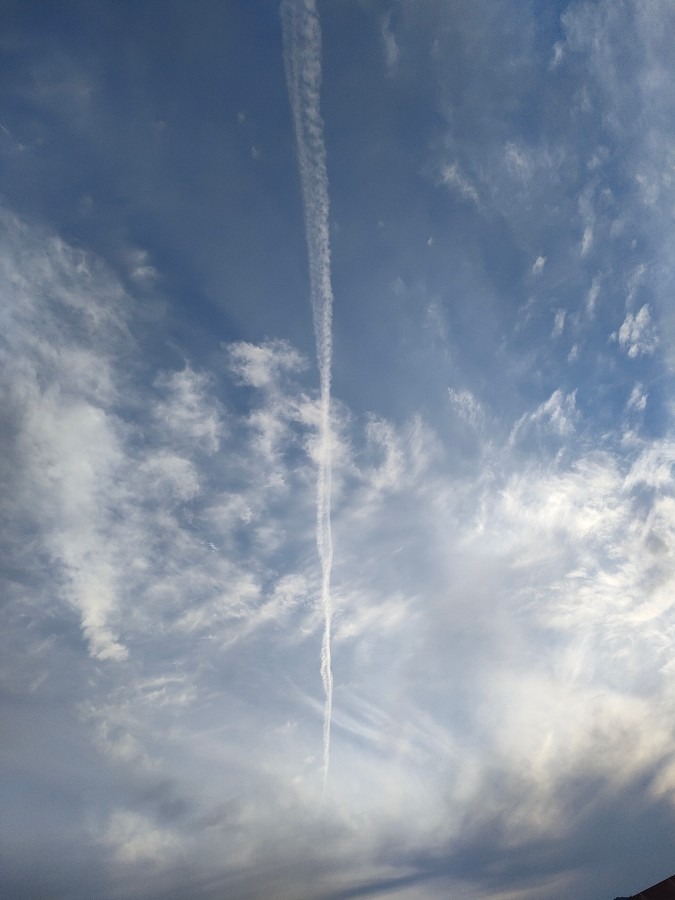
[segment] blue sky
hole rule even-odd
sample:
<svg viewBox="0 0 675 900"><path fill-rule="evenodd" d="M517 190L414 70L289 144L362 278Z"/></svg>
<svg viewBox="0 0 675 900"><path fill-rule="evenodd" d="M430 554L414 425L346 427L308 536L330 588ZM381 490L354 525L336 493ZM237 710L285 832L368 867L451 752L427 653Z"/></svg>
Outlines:
<svg viewBox="0 0 675 900"><path fill-rule="evenodd" d="M632 893L671 874L675 816L674 702L675 430L673 421L675 177L675 10L667 0L572 2L357 0L318 3L321 45L301 27L289 43L288 22L315 23L313 5L287 0L286 61L317 53L298 94L299 122L315 122L314 148L302 165L309 132L295 131L279 7L276 2L5 2L0 55L0 239L3 520L1 662L3 892L12 898L352 897L587 900ZM331 624L332 706L329 767L325 771L325 687L320 668L326 620ZM331 565L317 552L317 485L330 486ZM315 342L315 322L330 304L332 348Z"/></svg>

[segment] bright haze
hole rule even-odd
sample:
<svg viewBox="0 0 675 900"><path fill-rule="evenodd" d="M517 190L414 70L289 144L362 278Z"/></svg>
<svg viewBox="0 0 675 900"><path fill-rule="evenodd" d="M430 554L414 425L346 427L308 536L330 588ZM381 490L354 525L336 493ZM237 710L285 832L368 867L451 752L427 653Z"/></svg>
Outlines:
<svg viewBox="0 0 675 900"><path fill-rule="evenodd" d="M12 900L155 900L399 898L494 900L603 900L635 892L672 874L675 833L675 407L675 7L670 0L318 0L215 2L208 0L2 0L0 33L1 685L0 893Z"/></svg>

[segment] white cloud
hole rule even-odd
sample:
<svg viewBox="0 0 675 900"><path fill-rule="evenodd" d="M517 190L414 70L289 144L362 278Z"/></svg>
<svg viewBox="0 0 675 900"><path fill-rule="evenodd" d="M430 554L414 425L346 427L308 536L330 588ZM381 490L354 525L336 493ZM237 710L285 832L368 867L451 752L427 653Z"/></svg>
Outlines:
<svg viewBox="0 0 675 900"><path fill-rule="evenodd" d="M549 65L549 69L553 70L559 66L565 54L565 48L563 42L557 41L553 47L553 53Z"/></svg>
<svg viewBox="0 0 675 900"><path fill-rule="evenodd" d="M592 247L593 245L593 226L589 224L585 227L581 241L580 250L582 256L586 256Z"/></svg>
<svg viewBox="0 0 675 900"><path fill-rule="evenodd" d="M628 273L627 280L627 285L626 306L629 307L633 305L636 299L637 294L645 280L647 273L647 268L645 264L641 263Z"/></svg>
<svg viewBox="0 0 675 900"><path fill-rule="evenodd" d="M593 203L593 186L591 185L583 191L578 200L578 205L580 214L585 226L582 237L580 247L580 253L582 257L587 256L593 246L594 240L594 234L596 223L596 215Z"/></svg>
<svg viewBox="0 0 675 900"><path fill-rule="evenodd" d="M219 448L224 426L220 409L209 394L211 386L209 378L203 374L196 373L187 364L182 371L160 374L155 381L156 386L165 393L166 399L158 403L152 412L178 445L188 442L201 446L209 453L215 453Z"/></svg>
<svg viewBox="0 0 675 900"><path fill-rule="evenodd" d="M400 483L404 473L404 454L399 437L394 428L387 421L374 417L370 417L366 429L367 439L369 447L376 460L370 469L367 476L370 484L377 491L395 489Z"/></svg>
<svg viewBox="0 0 675 900"><path fill-rule="evenodd" d="M586 297L586 312L589 317L593 316L595 312L598 298L600 291L600 281L596 276L593 280Z"/></svg>
<svg viewBox="0 0 675 900"><path fill-rule="evenodd" d="M448 329L446 315L442 305L436 301L432 301L427 306L425 318L425 326L431 329L436 338L439 340L443 348L444 354L448 352L447 348L449 343L448 337Z"/></svg>
<svg viewBox="0 0 675 900"><path fill-rule="evenodd" d="M112 852L116 861L128 865L149 863L155 866L174 864L182 854L183 846L182 840L168 829L158 827L137 812L121 810L112 814L104 834L101 840Z"/></svg>
<svg viewBox="0 0 675 900"><path fill-rule="evenodd" d="M638 412L643 412L646 407L648 395L644 390L642 385L639 382L634 385L626 405L626 410L634 410Z"/></svg>
<svg viewBox="0 0 675 900"><path fill-rule="evenodd" d="M216 470L210 460L228 436L212 380L188 365L178 372L160 372L153 382L162 399L136 381L130 305L121 288L95 260L8 217L0 258L5 311L4 333L15 363L5 370L4 389L11 421L13 462L12 489L4 499L14 525L7 534L30 569L30 559L21 549L21 530L34 534L32 548L50 559L51 577L40 587L52 608L59 598L76 612L92 657L121 663L132 658L129 647L143 634L158 629L219 632L227 622L250 618L242 627L229 627L228 644L264 625L283 604L255 612L266 594L260 562L230 559L232 537L246 529L261 556L274 553L285 539L279 516L266 511L271 498L296 488L299 507L311 501L311 463L307 454L315 424L314 402L283 380L304 366L301 355L284 343L234 345L230 355L236 378L260 391L260 402L241 418ZM292 444L301 455L291 469L284 455ZM231 480L229 490L222 491L223 459ZM281 571L268 588L274 593L274 583L288 574ZM214 555L208 541L222 550Z"/></svg>
<svg viewBox="0 0 675 900"><path fill-rule="evenodd" d="M516 423L512 429L509 441L512 445L517 439L521 441L531 427L562 437L569 436L574 432L579 413L576 408L576 391L566 394L560 389L556 389L548 399L543 402L531 413L524 413Z"/></svg>
<svg viewBox="0 0 675 900"><path fill-rule="evenodd" d="M159 275L157 270L150 262L150 256L147 251L138 248L129 251L127 255L127 260L130 277L139 284L151 285L158 279Z"/></svg>
<svg viewBox="0 0 675 900"><path fill-rule="evenodd" d="M156 369L133 319L136 304L94 258L9 219L0 245L3 333L11 352L3 400L7 440L4 538L19 574L11 586L6 645L32 648L15 667L31 690L29 712L42 705L38 747L49 746L49 707L71 728L63 697L85 698L62 754L92 739L99 756L78 770L74 801L101 820L111 884L137 887L130 869L171 869L174 859L223 894L247 896L335 893L335 870L345 894L378 878L430 876L410 887L411 897L435 894L434 871L444 874L439 896L495 896L491 884L449 887L448 872L478 858L482 877L536 857L560 871L581 857L616 858L598 836L597 821L625 821L659 795L664 822L672 793L672 668L675 525L672 443L647 438L638 427L648 390L624 376L629 360L598 345L613 326L624 354L648 357L665 339L670 206L667 85L654 61L663 3L635 5L635 28L623 31L625 5L576 3L563 14L568 41L543 53L531 54L531 14L485 3L434 35L436 60L452 59L449 113L455 136L437 153L450 162L442 177L447 188L484 211L490 232L449 234L437 216L431 260L448 253L453 265L427 295L443 299L415 307L406 289L393 298L399 325L405 309L405 340L386 348L412 373L408 352L420 320L453 349L452 358L423 359L424 413L414 414L414 383L399 397L396 383L372 384L364 404L382 392L390 413L366 416L334 404L331 438L335 463L335 727L331 781L322 816L318 816L321 714L313 492L319 415L313 373L290 343L239 343L227 349L230 373L189 362ZM535 126L556 121L550 143L527 144L503 102L526 84ZM520 306L518 270L533 295L527 321L508 345L510 310ZM128 260L132 289L145 297L157 279L144 255ZM392 69L401 62L390 19L376 19ZM530 896L577 896L572 884L549 881ZM552 329L584 364L565 369L565 345L545 343ZM589 395L579 386L580 416L572 376L595 380ZM639 378L654 385L650 359L643 358ZM399 267L407 285L415 283L407 255ZM467 57L445 53L447 32ZM377 239L396 240L393 218ZM396 37L403 38L407 13L400 7ZM350 329L348 299L335 310ZM154 885L156 896L172 893L169 880ZM339 387L359 390L341 368ZM592 415L594 403L603 411L602 434ZM576 116L571 137L561 108ZM508 62L500 65L495 49L507 46ZM557 301L539 296L546 281Z"/></svg>
<svg viewBox="0 0 675 900"><path fill-rule="evenodd" d="M360 423L338 407L334 424L339 502L335 505L335 663L336 680L333 770L326 802L334 832L329 851L306 840L307 824L320 794L320 685L305 676L314 671L319 627L314 536L312 437L317 427L318 403L298 382L303 359L288 343L235 344L228 353L243 409L229 409L214 380L190 367L157 374L143 395L111 353L98 352L100 374L71 382L67 364L77 335L41 336L53 326L10 292L24 317L26 355L14 384L26 484L40 483L39 509L30 505L41 544L51 548L96 659L88 671L81 717L109 770L126 779L129 800L109 797L100 842L113 869L170 871L176 862L218 872L247 871L273 847L272 869L308 864L322 873L344 861L345 883L356 884L392 833L398 846L448 848L485 806L517 841L559 838L566 783L592 772L619 791L642 766L654 765L673 742L668 717L657 730L649 726L671 699L661 669L669 659L675 507L669 494L674 456L669 443L635 445L628 461L608 452L586 452L576 437L576 396L560 389L516 422L510 442L497 440L496 426L470 390L449 388L447 397L456 414L475 428L481 465L465 470L454 466L451 447L419 415L403 425L375 415ZM111 340L128 341L129 330L88 315ZM552 454L532 449L531 434L555 436ZM123 417L119 396L144 415ZM672 777L663 771L660 791L673 789ZM61 393L39 387L45 380L61 384ZM56 653L51 644L42 651L41 666ZM115 672L100 664L117 653ZM448 703L447 683L462 685ZM494 787L495 777L519 790ZM78 354L81 373L92 367ZM304 896L294 882L288 896ZM644 489L660 492L646 503ZM63 615L51 602L49 616Z"/></svg>
<svg viewBox="0 0 675 900"><path fill-rule="evenodd" d="M662 441L646 446L634 461L626 477L625 484L628 490L640 485L657 489L671 488L672 482L672 473L675 462L675 445L669 441ZM670 503L664 499L662 502Z"/></svg>
<svg viewBox="0 0 675 900"><path fill-rule="evenodd" d="M469 390L461 390L457 391L453 388L449 388L448 393L451 404L456 411L456 413L474 428L483 426L485 416L481 404Z"/></svg>
<svg viewBox="0 0 675 900"><path fill-rule="evenodd" d="M454 162L443 167L441 174L442 183L448 187L456 190L463 198L471 201L477 206L481 205L478 193L475 187L461 171L458 163Z"/></svg>
<svg viewBox="0 0 675 900"><path fill-rule="evenodd" d="M10 409L14 409L12 428L18 465L8 502L16 502L24 527L38 528L44 535L43 548L62 569L56 581L57 590L80 613L83 631L94 655L102 659L124 659L127 651L117 638L117 571L105 540L109 495L118 495L123 453L116 420L105 410L117 401L119 379L112 366L104 342L114 345L123 336L121 291L83 255L55 239L36 238L26 227L3 211L5 231L0 277L5 299L5 336L15 365L5 370L3 389ZM63 327L61 316L72 316L83 337L76 338Z"/></svg>
<svg viewBox="0 0 675 900"><path fill-rule="evenodd" d="M228 348L230 363L233 372L246 384L256 388L262 388L272 385L280 374L286 372L295 372L303 370L307 364L305 359L285 341L272 341L259 346L245 342L235 343Z"/></svg>
<svg viewBox="0 0 675 900"><path fill-rule="evenodd" d="M546 257L542 256L538 256L531 268L532 275L539 275L543 271L546 261Z"/></svg>
<svg viewBox="0 0 675 900"><path fill-rule="evenodd" d="M537 166L537 162L530 150L523 145L513 142L508 142L505 147L505 162L507 170L512 174L523 181L529 181L532 177Z"/></svg>
<svg viewBox="0 0 675 900"><path fill-rule="evenodd" d="M551 147L545 141L538 144L528 144L519 140L511 140L495 151L500 155L499 171L506 174L514 182L515 194L509 193L509 198L527 202L527 190L538 190L540 177L546 179L550 182L558 182L560 171L565 161L565 150L561 147ZM503 184L492 184L493 199L503 203ZM498 199L502 194L502 201Z"/></svg>
<svg viewBox="0 0 675 900"><path fill-rule="evenodd" d="M386 68L389 74L393 74L399 61L400 51L391 24L391 12L388 12L382 19L380 32L384 51Z"/></svg>
<svg viewBox="0 0 675 900"><path fill-rule="evenodd" d="M150 456L140 464L138 471L147 497L162 502L185 502L193 499L200 491L199 477L193 463L189 460L177 454L163 451L158 451Z"/></svg>
<svg viewBox="0 0 675 900"><path fill-rule="evenodd" d="M648 355L654 352L658 344L656 330L651 318L649 305L645 303L635 315L628 313L618 332L618 340L621 347L626 350L629 357L633 358L643 354Z"/></svg>

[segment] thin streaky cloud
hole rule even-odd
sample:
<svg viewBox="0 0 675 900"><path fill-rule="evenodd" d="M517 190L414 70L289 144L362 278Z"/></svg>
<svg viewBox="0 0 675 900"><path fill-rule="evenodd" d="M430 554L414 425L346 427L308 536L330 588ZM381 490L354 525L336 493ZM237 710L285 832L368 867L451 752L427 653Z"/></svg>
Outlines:
<svg viewBox="0 0 675 900"><path fill-rule="evenodd" d="M282 11L284 55L287 84L294 124L304 210L309 265L310 285L320 383L319 465L317 483L317 544L321 567L321 602L324 620L324 629L321 651L321 674L325 695L323 735L323 783L325 792L330 756L330 736L333 696L333 678L331 662L331 630L332 622L331 577L333 554L331 522L332 445L331 430L332 320L333 297L330 260L328 181L323 126L320 109L321 65L321 30L314 1L284 0Z"/></svg>

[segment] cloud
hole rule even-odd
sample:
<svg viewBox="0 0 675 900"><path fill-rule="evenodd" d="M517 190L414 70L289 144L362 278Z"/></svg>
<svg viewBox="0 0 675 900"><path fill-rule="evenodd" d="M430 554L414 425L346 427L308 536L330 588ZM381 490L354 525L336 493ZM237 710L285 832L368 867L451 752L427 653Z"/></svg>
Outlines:
<svg viewBox="0 0 675 900"><path fill-rule="evenodd" d="M644 390L642 384L636 383L632 390L626 405L626 409L629 411L633 410L637 412L642 412L645 410L647 403L648 395Z"/></svg>
<svg viewBox="0 0 675 900"><path fill-rule="evenodd" d="M582 256L586 256L590 250L593 244L593 225L587 225L584 230L581 243L580 250Z"/></svg>
<svg viewBox="0 0 675 900"><path fill-rule="evenodd" d="M182 371L160 374L155 382L156 387L165 392L165 399L157 403L153 410L155 417L177 443L189 442L193 445L201 446L209 453L214 453L218 450L224 427L222 413L217 403L208 395L210 386L208 377L202 373L196 373L187 364Z"/></svg>
<svg viewBox="0 0 675 900"><path fill-rule="evenodd" d="M558 40L553 46L553 53L548 67L552 70L558 67L564 57L565 51L564 44Z"/></svg>
<svg viewBox="0 0 675 900"><path fill-rule="evenodd" d="M157 280L159 276L157 269L151 264L149 254L146 250L138 249L134 249L128 253L128 264L130 277L136 282L140 284L151 284Z"/></svg>
<svg viewBox="0 0 675 900"><path fill-rule="evenodd" d="M484 418L484 413L481 405L471 391L465 390L456 391L455 389L449 387L448 392L450 401L459 416L469 423L473 427L479 427L483 424Z"/></svg>
<svg viewBox="0 0 675 900"><path fill-rule="evenodd" d="M0 215L2 507L3 598L0 657L6 730L2 890L10 896L262 897L599 897L639 890L672 857L675 781L672 747L675 516L673 435L667 387L672 317L671 50L668 3L576 3L555 24L541 9L480 1L476 6L398 3L392 20L363 5L372 50L328 87L338 143L333 191L344 224L334 250L340 273L336 367L329 430L320 431L326 407L309 364L297 241L274 242L299 210L267 179L289 163L274 116L237 147L248 172L253 138L266 157L244 192L227 133L199 127L201 112L191 103L183 143L175 143L182 93L149 90L153 107L169 101L168 128L134 132L145 153L150 131L165 160L224 158L225 195L198 164L175 203L191 227L177 227L166 207L176 180L146 182L157 156L145 157L131 182L117 177L130 162L114 140L95 165L116 175L124 215L108 204L88 171L77 176L96 199L84 229L63 225L116 262L119 277L98 257L3 210ZM334 704L330 778L322 797L321 567L316 557L315 480L329 440L336 559L331 574ZM391 22L412 66L385 86L398 97L393 121L370 93ZM64 77L39 101L103 119L113 114ZM13 149L5 187L22 193L49 149L50 168L62 152L56 119L32 170ZM236 12L228 12L236 60L258 72L276 28L274 11L250 57ZM57 221L79 206L56 177L43 199L21 201ZM125 54L157 72L154 48L123 27ZM469 205L435 204L419 173L439 180L446 165L445 187ZM106 247L107 216L120 232L141 235L146 251ZM364 245L352 225L380 218L389 224ZM257 282L263 250L275 283L266 302ZM261 108L247 78L232 110ZM124 97L125 136L135 98L101 90L96 98ZM255 81L281 109L278 80ZM539 36L563 27L555 48ZM337 10L329 27L343 26L351 14ZM12 119L11 132L38 146ZM170 14L167 34L185 23Z"/></svg>
<svg viewBox="0 0 675 900"><path fill-rule="evenodd" d="M300 371L305 368L307 364L303 357L287 343L282 341L273 341L260 346L245 342L238 342L228 348L230 363L233 372L240 378L243 383L255 388L264 388L274 383L276 378L282 373Z"/></svg>
<svg viewBox="0 0 675 900"><path fill-rule="evenodd" d="M385 60L385 64L389 75L394 74L400 57L400 52L395 35L391 26L391 19L392 15L390 10L382 19L380 31Z"/></svg>
<svg viewBox="0 0 675 900"><path fill-rule="evenodd" d="M580 247L580 253L582 257L587 256L593 246L595 223L596 217L592 201L593 191L592 185L588 187L579 198L579 211L585 226L582 237Z"/></svg>
<svg viewBox="0 0 675 900"><path fill-rule="evenodd" d="M542 256L538 256L531 268L532 275L539 275L543 271L546 260L546 257Z"/></svg>
<svg viewBox="0 0 675 900"><path fill-rule="evenodd" d="M147 863L157 866L176 861L176 855L182 850L182 844L179 838L169 830L158 828L138 813L127 811L116 811L111 816L101 842L113 852L115 861L127 865Z"/></svg>
<svg viewBox="0 0 675 900"><path fill-rule="evenodd" d="M79 701L72 740L96 753L91 776L99 785L91 836L111 884L133 884L138 895L212 896L220 890L255 896L282 871L289 894L365 891L414 885L419 896L469 878L474 896L494 896L494 885L480 860L493 860L515 892L530 890L532 846L548 848L532 896L554 896L553 872L570 884L580 877L577 839L602 841L590 823L606 809L619 816L633 808L637 779L651 772L653 809L675 789L669 758L669 642L675 512L671 489L673 457L671 443L637 438L629 448L599 450L580 440L576 393L559 388L514 423L487 415L470 389L448 389L451 408L475 431L480 465L459 465L452 448L420 414L401 424L375 414L361 420L336 406L336 542L334 655L336 676L332 776L326 795L331 841L316 843L314 809L320 793L320 683L315 666L320 576L313 552L313 447L320 402L303 384L304 358L288 342L236 343L225 349L231 380L218 392L216 378L184 361L147 379L127 297L97 262L58 245L59 277L48 238L23 225L17 230L25 267L12 270L21 291L6 290L14 314L5 336L22 351L12 377L15 492L4 499L31 521L31 553L15 556L31 589L31 628L47 622L43 639L29 638L24 694L43 699L54 687L54 673L77 672ZM59 316L59 279L88 286L89 301L70 299L71 327ZM567 800L581 785L595 785L591 807ZM89 650L76 635L62 636L72 608ZM51 582L46 583L30 559L46 551ZM19 547L26 527L15 518L11 534ZM81 362L90 346L98 348L96 366ZM20 492L40 476L40 496ZM47 271L51 289L28 279ZM37 670L53 673L36 684ZM505 426L513 440L497 440ZM69 364L80 359L77 379Z"/></svg>
<svg viewBox="0 0 675 900"><path fill-rule="evenodd" d="M317 447L318 451L317 484L317 525L316 540L322 575L321 599L324 618L324 629L321 653L321 674L325 692L324 735L324 792L328 773L330 750L330 730L332 713L333 679L331 660L331 630L332 616L331 579L333 552L331 511L332 499L333 445L331 421L331 411L333 291L331 281L328 180L322 118L320 110L320 91L322 72L322 54L320 22L314 1L302 4L288 0L282 6L282 20L286 77L296 137L296 144L305 216L305 233L308 251L311 299L320 383L320 414Z"/></svg>
<svg viewBox="0 0 675 900"><path fill-rule="evenodd" d="M105 410L118 399L119 383L102 343L117 344L123 335L121 293L109 279L91 272L87 259L54 238L36 244L27 228L3 209L2 281L6 304L5 337L13 365L6 368L3 387L17 466L8 503L14 504L20 523L45 535L42 550L61 566L60 592L78 612L93 654L102 659L123 659L128 652L118 639L116 616L117 575L105 538L109 512L106 499L124 492L116 487L124 459L116 422ZM82 338L64 337L62 318L73 317ZM93 284L100 300L89 299Z"/></svg>
<svg viewBox="0 0 675 900"><path fill-rule="evenodd" d="M19 535L26 528L33 535L31 546L49 558L53 577L40 588L51 604L58 596L77 613L92 657L123 662L129 657L128 639L135 640L162 606L164 627L182 630L188 621L212 628L234 615L240 604L255 604L262 591L258 573L246 574L239 563L212 553L206 539L223 548L238 528L246 527L272 550L278 541L273 521L263 522L267 496L287 491L288 480L268 472L268 480L256 480L243 494L215 488L210 460L227 435L222 405L213 393L212 379L186 365L182 370L158 372L152 391L143 391L133 366L122 368L117 362L136 352L124 292L97 263L47 236L41 236L5 213L4 280L7 316L5 334L15 365L7 370L4 386L13 451L13 488L4 501L15 522L9 533L19 557L32 569ZM271 392L267 407L251 412L249 433L243 444L230 446L229 466L244 473L256 459L279 460L277 445L289 439L291 422L308 428L307 399L286 400L278 379L303 366L302 357L283 343L257 347L239 344L230 349L236 377L255 388ZM171 609L189 583L194 606L190 614Z"/></svg>
<svg viewBox="0 0 675 900"><path fill-rule="evenodd" d="M454 163L444 166L441 173L441 179L443 184L456 190L463 198L471 201L477 206L481 205L478 193L475 187L461 171L457 162Z"/></svg>
<svg viewBox="0 0 675 900"><path fill-rule="evenodd" d="M579 414L576 408L576 391L565 395L562 390L557 389L531 413L524 413L514 426L509 439L511 443L521 438L533 425L536 430L548 432L562 437L570 435L575 429L575 424Z"/></svg>
<svg viewBox="0 0 675 900"><path fill-rule="evenodd" d="M649 305L645 303L635 315L627 313L618 333L618 340L621 347L626 350L629 357L633 358L643 354L653 354L658 344L658 338L651 318Z"/></svg>
<svg viewBox="0 0 675 900"><path fill-rule="evenodd" d="M527 181L532 177L536 163L529 150L522 145L517 144L513 142L507 142L505 149L505 161L506 167L510 174L523 181Z"/></svg>
<svg viewBox="0 0 675 900"><path fill-rule="evenodd" d="M600 283L598 278L594 278L586 297L586 312L589 317L593 316L595 312L597 301L600 291Z"/></svg>

